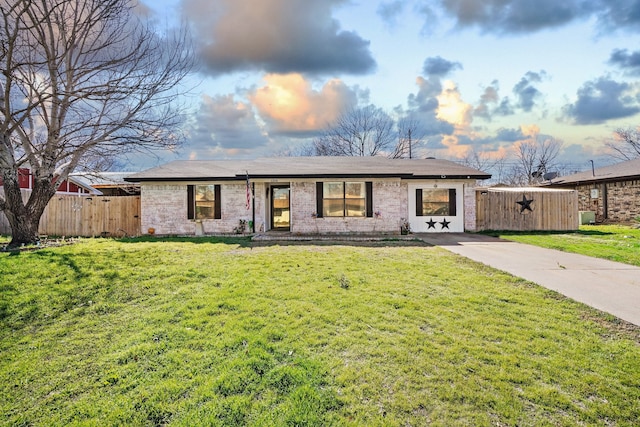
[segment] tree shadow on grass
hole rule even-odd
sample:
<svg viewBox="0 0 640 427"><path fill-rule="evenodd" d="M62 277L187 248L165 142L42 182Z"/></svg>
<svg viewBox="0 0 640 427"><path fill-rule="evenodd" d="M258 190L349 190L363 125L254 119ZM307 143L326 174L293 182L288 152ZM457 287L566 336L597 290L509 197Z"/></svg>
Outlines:
<svg viewBox="0 0 640 427"><path fill-rule="evenodd" d="M354 240L339 236L330 239L324 238L316 238L307 236L299 239L281 238L283 239L274 238L266 240L253 240L251 236L197 236L143 236L139 237L115 239L123 243L139 243L144 242L161 244L166 243L216 244L222 244L235 245L244 248L278 246L342 246L369 247L428 246L432 246L419 239L396 239L392 237L381 239L370 239Z"/></svg>
<svg viewBox="0 0 640 427"><path fill-rule="evenodd" d="M204 236L200 237L192 236L139 236L141 237L124 238L114 239L117 241L123 243L156 243L160 244L165 243L180 243L203 244L225 244L238 245L242 247L251 247L251 236L240 236L236 237L226 236Z"/></svg>

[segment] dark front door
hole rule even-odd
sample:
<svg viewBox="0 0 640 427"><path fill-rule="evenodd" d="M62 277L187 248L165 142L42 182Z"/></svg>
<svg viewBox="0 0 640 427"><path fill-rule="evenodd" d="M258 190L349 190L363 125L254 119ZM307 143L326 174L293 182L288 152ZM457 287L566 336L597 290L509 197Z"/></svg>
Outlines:
<svg viewBox="0 0 640 427"><path fill-rule="evenodd" d="M272 221L271 228L275 230L283 230L287 231L290 230L290 190L289 185L283 185L279 186L272 186L271 209L271 217Z"/></svg>

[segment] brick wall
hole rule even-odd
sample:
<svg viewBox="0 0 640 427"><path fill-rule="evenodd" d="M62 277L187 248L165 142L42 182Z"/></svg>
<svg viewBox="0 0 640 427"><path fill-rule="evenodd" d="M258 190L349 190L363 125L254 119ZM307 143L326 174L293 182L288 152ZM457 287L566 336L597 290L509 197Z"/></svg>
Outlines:
<svg viewBox="0 0 640 427"><path fill-rule="evenodd" d="M355 217L332 217L314 218L312 214L316 212L316 189L315 182L291 182L291 195L292 217L291 231L305 234L312 233L326 234L331 233L379 233L400 234L400 218L405 217L407 210L407 186L399 180L381 180L373 181L373 212L379 212L379 216L375 215L371 218ZM334 181L342 181L337 177Z"/></svg>
<svg viewBox="0 0 640 427"><path fill-rule="evenodd" d="M472 185L465 185L464 190L464 229L468 231L476 231L477 225L476 216L477 218L476 207L476 187Z"/></svg>
<svg viewBox="0 0 640 427"><path fill-rule="evenodd" d="M141 184L141 233L146 234L149 228L154 228L157 235L192 235L197 233L210 234L221 234L232 233L241 220L251 221L252 217L252 209L246 210L246 183L221 183L221 196L222 202L221 209L222 219L206 219L195 221L187 218L187 184ZM264 218L264 203L258 195L264 193L264 184L255 184L256 200L256 218ZM256 220L256 231L261 226L261 222ZM196 229L202 227L200 231Z"/></svg>
<svg viewBox="0 0 640 427"><path fill-rule="evenodd" d="M195 223L187 221L187 185L181 185L143 184L141 187L141 233L146 234L150 228L155 229L155 233L160 235L179 234L195 234Z"/></svg>
<svg viewBox="0 0 640 427"><path fill-rule="evenodd" d="M624 222L631 221L640 216L640 180L623 181L611 183L582 185L577 187L579 194L579 211L592 211L596 212L596 217L598 221L606 220L617 222ZM597 189L597 197L592 198L592 190ZM605 193L607 198L606 201L607 211L605 216Z"/></svg>
<svg viewBox="0 0 640 427"><path fill-rule="evenodd" d="M307 234L318 233L325 234L336 233L376 233L399 234L401 218L410 217L409 182L398 179L373 179L373 211L379 213L370 218L362 217L333 217L317 218L313 215L316 211L316 181L277 182L278 184L290 184L291 221L291 232ZM187 185L192 183L167 183L141 184L141 233L146 234L149 228L154 228L157 235L232 234L240 219L248 221L253 220L253 210L245 210L246 194L246 185L244 181L235 183L221 182L221 219L193 221L187 218ZM270 216L267 194L268 183L255 182L255 232L261 232L270 228ZM462 231L463 223L462 212L459 208L458 217L453 219L450 231ZM462 182L452 182L448 184L459 188L459 206L462 208ZM411 186L421 184L412 180ZM194 184L216 184L211 182ZM331 180L339 181L343 179L336 178Z"/></svg>

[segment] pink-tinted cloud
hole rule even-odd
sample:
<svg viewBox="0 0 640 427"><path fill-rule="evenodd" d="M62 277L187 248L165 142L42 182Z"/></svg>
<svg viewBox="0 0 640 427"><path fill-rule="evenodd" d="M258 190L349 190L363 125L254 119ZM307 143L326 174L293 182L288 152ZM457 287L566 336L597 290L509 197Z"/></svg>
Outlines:
<svg viewBox="0 0 640 427"><path fill-rule="evenodd" d="M268 125L270 133L307 135L318 131L334 120L344 109L357 104L358 96L357 90L347 86L339 79L331 80L318 90L314 89L311 83L299 74L269 74L264 77L265 85L252 91L249 98L261 117Z"/></svg>

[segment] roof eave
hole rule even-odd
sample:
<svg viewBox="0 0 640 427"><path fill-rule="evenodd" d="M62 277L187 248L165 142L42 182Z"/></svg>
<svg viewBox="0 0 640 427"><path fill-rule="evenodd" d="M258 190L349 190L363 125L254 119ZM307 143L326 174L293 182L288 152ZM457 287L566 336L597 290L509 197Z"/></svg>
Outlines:
<svg viewBox="0 0 640 427"><path fill-rule="evenodd" d="M438 175L424 175L385 173L373 173L375 174L359 173L354 174L346 173L338 173L332 174L319 173L315 174L248 174L249 179L319 179L346 178L363 179L386 178L410 179L414 180L421 179L477 179L482 180L491 178L491 175L483 174L464 174L446 175L442 174ZM164 177L130 178L125 178L125 181L134 183L141 182L159 182L174 181L178 182L197 181L233 181L246 180L247 175L237 175L234 177L218 177L214 176L200 177L180 177L176 178Z"/></svg>
<svg viewBox="0 0 640 427"><path fill-rule="evenodd" d="M616 182L634 180L640 180L640 175L632 175L630 176L624 176L614 177L600 178L596 177L591 179L586 179L573 181L557 182L552 182L548 185L571 186L585 185L589 184L602 183Z"/></svg>

